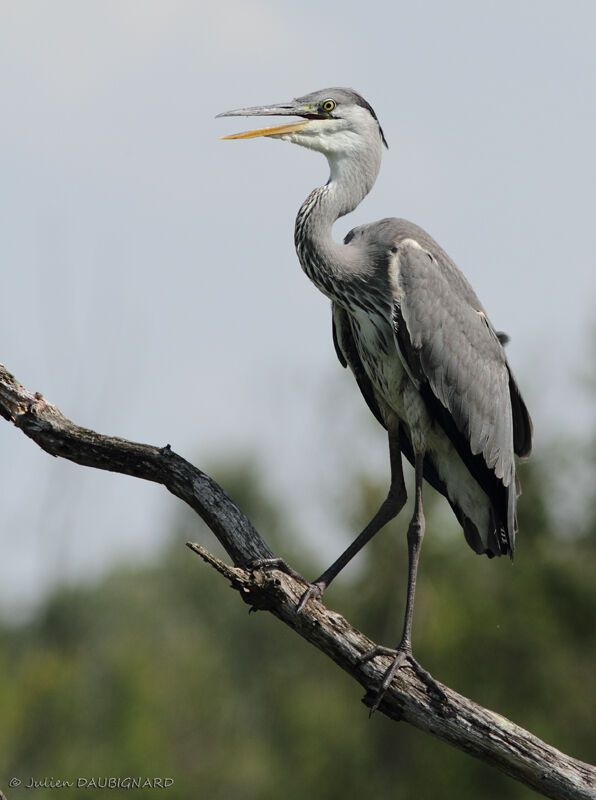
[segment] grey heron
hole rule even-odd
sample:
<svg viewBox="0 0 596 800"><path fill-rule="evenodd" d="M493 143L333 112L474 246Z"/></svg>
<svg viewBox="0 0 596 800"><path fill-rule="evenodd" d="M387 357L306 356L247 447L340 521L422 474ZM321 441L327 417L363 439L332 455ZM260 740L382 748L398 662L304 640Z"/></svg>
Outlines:
<svg viewBox="0 0 596 800"><path fill-rule="evenodd" d="M334 221L354 210L370 191L379 173L383 145L388 146L377 116L368 102L352 89L329 88L284 103L231 110L218 116L297 116L299 120L221 138L240 139L265 136L294 143L325 154L331 171L327 183L311 192L299 210L295 225L295 246L303 271L331 301L333 342L341 365L349 367L371 412L388 433L391 476L389 493L375 516L340 557L311 584L300 600L299 610L313 597L320 597L339 572L386 523L400 512L406 500L401 454L413 465L415 474L415 507L408 531L408 584L402 637L396 649L377 648L364 658L391 651L394 658L384 677L377 703L405 658L413 660L411 634L418 560L425 527L422 499L423 479L445 496L462 527L467 543L477 554L513 556L517 526L516 500L520 490L514 456L529 456L532 443L532 423L503 349L506 337L497 333L470 284L439 245L420 227L403 219L388 218L352 229L340 245L331 237Z"/></svg>

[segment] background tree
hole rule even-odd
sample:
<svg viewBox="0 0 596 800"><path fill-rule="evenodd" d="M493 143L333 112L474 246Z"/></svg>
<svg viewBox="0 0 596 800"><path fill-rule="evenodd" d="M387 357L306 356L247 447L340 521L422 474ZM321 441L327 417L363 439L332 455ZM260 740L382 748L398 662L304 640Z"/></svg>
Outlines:
<svg viewBox="0 0 596 800"><path fill-rule="evenodd" d="M370 793L384 798L437 797L530 798L534 793L491 769L405 725L396 727L377 713L370 721L358 700L357 687L329 661L263 613L247 615L212 570L197 571L197 563L180 544L184 538L197 539L196 519L185 513L173 522L170 542L154 565L122 565L92 587L66 587L53 595L30 623L16 627L2 626L0 636L3 778L149 775L175 778L169 797L243 798L343 798ZM514 565L477 558L462 545L461 534L440 503L429 503L429 535L425 541L415 635L421 662L460 692L498 710L579 759L594 761L593 699L596 695L594 633L596 620L595 553L590 534L596 521L591 518L585 535L565 544L554 535L548 501L550 480L545 466L534 463L523 470L525 491L519 553ZM327 602L379 640L391 642L398 626L405 559L405 515L371 543L360 560L360 567L333 587ZM216 471L235 499L276 548L310 575L318 566L298 557L290 523L264 491L254 463ZM362 479L351 510L353 517L366 515L385 488ZM37 797L51 797L54 790L39 790ZM154 796L154 790L137 791L139 797ZM24 790L11 790L10 798L22 796Z"/></svg>

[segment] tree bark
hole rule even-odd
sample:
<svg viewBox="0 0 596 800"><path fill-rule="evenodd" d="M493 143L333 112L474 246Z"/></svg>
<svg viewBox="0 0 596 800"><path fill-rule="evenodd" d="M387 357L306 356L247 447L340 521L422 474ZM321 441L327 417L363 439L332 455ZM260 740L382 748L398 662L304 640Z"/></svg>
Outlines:
<svg viewBox="0 0 596 800"><path fill-rule="evenodd" d="M297 578L277 569L251 569L253 560L273 557L273 553L246 517L215 481L166 446L161 448L102 435L74 424L39 394L26 390L0 364L0 415L12 422L47 452L82 465L117 472L160 483L194 509L213 532L233 561L234 566L227 565L195 543L188 546L226 578L252 608L269 611L328 656L367 690L362 702L371 706L390 659L385 655L366 662L358 660L375 644L340 615L328 609L320 601L310 601L299 615L295 608L305 587ZM479 705L432 679L407 661L399 671L383 698L378 711L395 720L402 720L430 733L491 765L547 797L563 800L596 799L596 768L562 753L502 716Z"/></svg>

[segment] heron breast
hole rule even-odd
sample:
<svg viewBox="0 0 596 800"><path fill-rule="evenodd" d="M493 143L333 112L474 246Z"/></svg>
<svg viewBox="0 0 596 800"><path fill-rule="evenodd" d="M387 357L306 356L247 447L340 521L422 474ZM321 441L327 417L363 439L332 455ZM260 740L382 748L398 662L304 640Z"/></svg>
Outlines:
<svg viewBox="0 0 596 800"><path fill-rule="evenodd" d="M361 362L371 383L384 416L386 416L384 407L403 419L405 414L404 401L404 381L409 380L405 372L397 351L390 323L380 314L361 313L353 312L351 316L353 337Z"/></svg>

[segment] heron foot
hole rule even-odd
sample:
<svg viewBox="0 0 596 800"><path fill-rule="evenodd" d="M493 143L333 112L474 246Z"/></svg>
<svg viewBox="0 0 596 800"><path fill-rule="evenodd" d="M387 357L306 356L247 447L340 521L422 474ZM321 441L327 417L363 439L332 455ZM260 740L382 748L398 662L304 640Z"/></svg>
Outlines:
<svg viewBox="0 0 596 800"><path fill-rule="evenodd" d="M307 589L303 594L297 606L297 613L301 613L304 609L307 603L312 599L321 600L324 591L326 587L324 583L315 581L317 582L309 584Z"/></svg>
<svg viewBox="0 0 596 800"><path fill-rule="evenodd" d="M283 558L277 557L273 557L269 558L265 558L255 559L248 563L248 568L252 570L259 569L269 570L274 569L278 569L293 578L308 586L310 586L309 582L298 572L289 565Z"/></svg>
<svg viewBox="0 0 596 800"><path fill-rule="evenodd" d="M373 715L378 708L397 671L403 666L406 661L411 665L417 675L426 685L431 693L437 696L441 703L447 703L447 696L443 690L430 674L413 657L410 645L401 645L397 648L390 648L376 644L374 647L362 654L359 658L359 663L364 663L371 660L379 655L393 656L393 660L385 672L374 700L370 708L369 716Z"/></svg>
<svg viewBox="0 0 596 800"><path fill-rule="evenodd" d="M406 660L414 661L412 656L410 647L389 648L381 645L376 645L361 655L358 660L361 664L371 660L380 655L393 656L393 660L385 672L378 690L369 712L369 717L373 715L379 706L396 673L402 666Z"/></svg>
<svg viewBox="0 0 596 800"><path fill-rule="evenodd" d="M320 600L327 585L322 581L315 581L313 584L308 581L298 572L291 567L283 558L277 557L253 559L247 566L251 569L278 569L293 578L304 584L308 587L302 595L297 606L297 613L301 613L304 609L306 605L312 598Z"/></svg>

